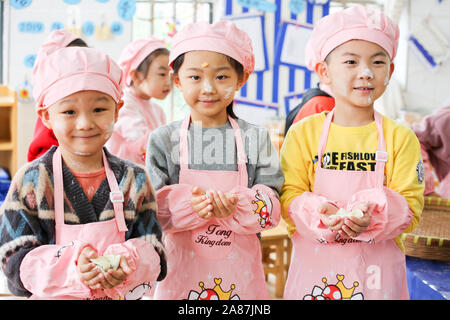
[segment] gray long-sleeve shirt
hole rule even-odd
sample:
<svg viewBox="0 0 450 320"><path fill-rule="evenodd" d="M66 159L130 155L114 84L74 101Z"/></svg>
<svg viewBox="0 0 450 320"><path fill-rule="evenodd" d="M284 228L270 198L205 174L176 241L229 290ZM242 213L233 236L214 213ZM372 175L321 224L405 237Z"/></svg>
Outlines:
<svg viewBox="0 0 450 320"><path fill-rule="evenodd" d="M190 124L188 136L189 162L189 169L200 170L213 170L238 171L237 154L233 128L229 122L222 126L210 128L202 127L194 122ZM254 126L241 119L237 119L244 143L244 147L247 158L248 188L258 184L262 184L270 187L279 194L284 180L277 152L271 142L268 130L266 128ZM152 132L149 138L147 149L146 164L153 185L156 191L166 185L178 184L180 167L179 154L180 129L182 121L176 121L159 128Z"/></svg>

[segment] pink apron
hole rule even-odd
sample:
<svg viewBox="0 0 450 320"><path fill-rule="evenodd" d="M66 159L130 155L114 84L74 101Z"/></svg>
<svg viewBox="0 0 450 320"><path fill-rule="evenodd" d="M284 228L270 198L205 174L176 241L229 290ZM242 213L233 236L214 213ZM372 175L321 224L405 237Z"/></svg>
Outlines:
<svg viewBox="0 0 450 320"><path fill-rule="evenodd" d="M409 299L406 278L405 256L393 239L368 243L351 239L346 241L337 238L334 242L328 242L303 236L296 231L292 237L293 251L284 295L284 299L311 299L315 300L328 299L334 300L369 299ZM352 195L361 190L373 188L383 188L385 163L387 159L386 147L383 132L381 116L376 111L374 115L378 131L378 145L375 171L347 171L324 169L321 165L322 158L326 145L330 125L334 114L334 109L328 115L324 123L318 149L318 163L315 175L314 193L336 202L342 207L351 199Z"/></svg>
<svg viewBox="0 0 450 320"><path fill-rule="evenodd" d="M115 219L104 221L84 224L68 225L64 223L64 192L62 172L62 162L60 150L58 148L53 155L54 196L55 200L55 219L56 245L64 245L69 243L73 240L80 240L92 244L98 252L98 255L102 255L105 250L109 245L125 242L125 232L128 230L125 223L123 208L123 194L120 189L103 150L103 163L105 167L106 175L110 189L110 198L114 207ZM107 297L100 288L99 290L91 290L91 297L88 299L101 299ZM72 297L59 297L62 298L74 298ZM122 299L118 295L117 299Z"/></svg>
<svg viewBox="0 0 450 320"><path fill-rule="evenodd" d="M260 242L256 234L252 235L237 234L222 225L220 219L210 218L205 226L192 230L166 234L165 241L167 252L168 273L166 278L156 286L155 299L223 300L248 299L269 299L266 286L261 257ZM183 121L180 132L180 166L179 183L194 185L206 190L212 189L227 192L237 185L248 187L248 178L246 166L246 159L243 142L238 124L233 118L227 117L234 131L238 157L238 171L223 171L193 170L188 168L188 128L190 121L190 115Z"/></svg>
<svg viewBox="0 0 450 320"><path fill-rule="evenodd" d="M119 121L115 124L115 129L106 145L109 151L119 157L143 165L145 164L146 150L146 146L149 135L152 131L166 123L164 112L158 104L150 100L146 103L135 94L132 89L126 89L124 95L125 106L120 110L119 117ZM145 126L145 132L138 137L132 138L132 132L141 131L143 126ZM135 129L135 121L139 121L139 129Z"/></svg>

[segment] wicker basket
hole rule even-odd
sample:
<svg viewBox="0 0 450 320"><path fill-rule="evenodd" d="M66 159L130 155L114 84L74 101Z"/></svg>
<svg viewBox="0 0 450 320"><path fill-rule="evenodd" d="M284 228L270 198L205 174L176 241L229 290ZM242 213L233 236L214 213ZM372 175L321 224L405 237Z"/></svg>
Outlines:
<svg viewBox="0 0 450 320"><path fill-rule="evenodd" d="M425 202L419 225L410 233L402 234L402 239L405 246L405 255L426 259L445 261L450 262L450 199L434 197L425 197Z"/></svg>

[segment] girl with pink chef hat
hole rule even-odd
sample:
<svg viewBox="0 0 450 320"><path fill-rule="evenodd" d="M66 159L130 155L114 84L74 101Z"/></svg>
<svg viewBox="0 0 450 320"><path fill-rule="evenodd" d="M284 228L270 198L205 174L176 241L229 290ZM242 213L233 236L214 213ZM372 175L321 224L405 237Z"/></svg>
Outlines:
<svg viewBox="0 0 450 320"><path fill-rule="evenodd" d="M53 30L39 49L36 58L33 69L33 74L38 69L37 67L42 60L47 56L58 49L65 47L79 46L80 47L87 47L87 44L79 37L63 29L61 30ZM40 118L38 116L35 126L32 140L28 149L27 160L30 162L46 153L50 149L52 145L58 146L58 142L52 130L44 126Z"/></svg>
<svg viewBox="0 0 450 320"><path fill-rule="evenodd" d="M119 112L119 117L110 140L106 143L109 150L117 156L144 165L146 149L149 134L158 127L166 124L166 118L163 110L152 98L164 100L170 92L172 85L169 76L169 53L164 42L150 35L149 37L137 40L125 47L119 60L119 64L123 72L123 82L125 86L124 95L124 105Z"/></svg>
<svg viewBox="0 0 450 320"><path fill-rule="evenodd" d="M404 249L400 238L401 232L410 232L417 226L423 206L424 175L418 139L411 130L374 111L373 104L383 93L394 70L393 60L396 54L399 34L397 25L383 13L360 6L355 6L322 18L314 28L306 48L306 65L313 64L320 80L331 88L336 104L333 110L308 117L291 127L281 148L281 163L285 177L281 198L283 217L287 222L293 245L292 257L284 294L284 299L409 299L407 286Z"/></svg>
<svg viewBox="0 0 450 320"><path fill-rule="evenodd" d="M119 110L122 105L121 68L107 55L97 49L72 47L58 49L43 59L37 66L34 76L34 94L38 113L44 125L53 130L60 147L52 146L46 154L21 168L14 177L6 199L0 210L0 254L3 271L8 279L8 285L12 294L41 299L128 299L139 298L152 288L156 280L164 278L166 270L165 257L161 240L162 232L156 217L155 195L147 173L143 168L112 155L103 146L111 135ZM99 258L109 260L102 264L98 262Z"/></svg>
<svg viewBox="0 0 450 320"><path fill-rule="evenodd" d="M230 21L221 21L216 23L199 22L188 25L174 37L170 57L174 83L182 92L186 102L190 107L190 113L184 120L171 123L155 130L150 134L146 163L152 182L157 190L158 218L163 228L168 259L168 273L166 279L159 283L155 291L155 299L192 299L196 300L269 299L262 265L259 232L275 227L280 220L280 205L278 196L283 180L277 154L265 128L256 127L237 117L233 111L234 93L242 87L254 69L254 59L251 42L247 34Z"/></svg>

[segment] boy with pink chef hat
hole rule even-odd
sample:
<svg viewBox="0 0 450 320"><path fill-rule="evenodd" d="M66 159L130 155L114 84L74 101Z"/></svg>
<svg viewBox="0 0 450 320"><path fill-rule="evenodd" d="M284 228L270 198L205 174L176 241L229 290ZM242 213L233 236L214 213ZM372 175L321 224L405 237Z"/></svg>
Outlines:
<svg viewBox="0 0 450 320"><path fill-rule="evenodd" d="M373 104L383 93L394 70L393 60L397 50L399 34L397 25L382 12L354 6L322 18L315 27L307 44L306 55L306 64L314 67L322 83L331 87L336 104L333 110L308 117L292 126L286 137L281 152L281 162L285 178L281 197L283 218L288 222L288 230L293 243L293 252L284 295L286 299L340 300L359 299L409 299L406 278L405 256L400 236L402 232L410 232L417 226L423 206L424 177L419 142L411 130L374 111Z"/></svg>
<svg viewBox="0 0 450 320"><path fill-rule="evenodd" d="M38 70L38 66L42 60L50 54L58 49L65 47L77 46L82 47L87 47L87 44L79 37L65 30L53 30L48 36L39 49L36 58L33 69L33 74ZM30 162L46 153L53 145L58 146L58 142L52 130L44 126L40 118L38 117L35 125L33 138L28 149L27 160Z"/></svg>
<svg viewBox="0 0 450 320"><path fill-rule="evenodd" d="M34 74L34 94L38 113L44 125L53 130L59 143L58 147L54 146L43 156L23 166L15 175L5 201L0 210L0 253L2 269L8 280L9 289L13 294L41 299L136 299L141 297L154 286L155 280L164 278L166 265L161 238L161 229L156 219L155 195L146 170L112 155L103 146L110 136L120 108L122 104L121 71L118 65L107 55L95 48L60 48L40 61ZM109 258L108 262L102 266L97 259Z"/></svg>
<svg viewBox="0 0 450 320"><path fill-rule="evenodd" d="M152 36L134 41L126 46L119 60L119 64L123 72L123 82L125 86L124 95L124 105L119 112L119 118L115 126L113 134L107 144L108 149L117 156L144 165L147 142L149 134L159 126L166 124L166 117L163 110L153 99L165 99L171 90L168 61L169 55L165 42Z"/></svg>
<svg viewBox="0 0 450 320"><path fill-rule="evenodd" d="M269 299L262 263L259 232L276 227L280 218L280 205L278 196L283 180L277 154L266 129L257 127L237 118L233 111L234 93L243 86L254 68L254 59L250 37L230 21L221 21L216 23L199 22L188 25L174 37L170 57L170 65L173 70L173 80L190 107L190 114L184 119L156 129L150 134L146 163L152 182L157 190L158 218L163 228L168 256L168 273L166 279L158 284L155 293L155 299L231 300Z"/></svg>

